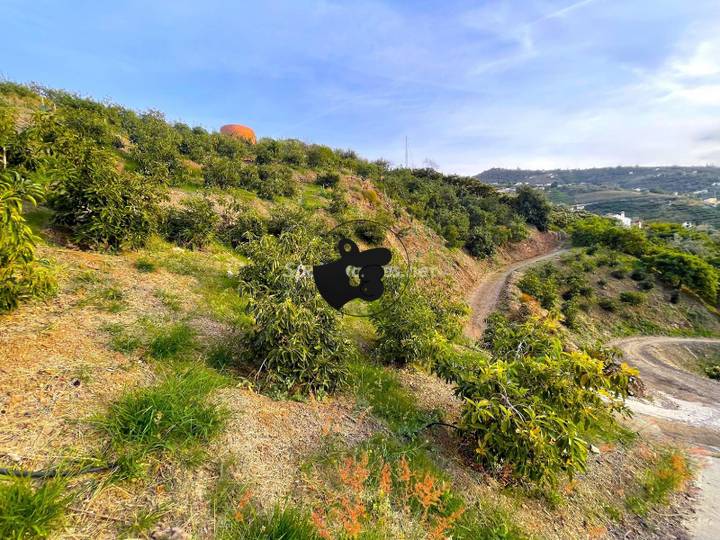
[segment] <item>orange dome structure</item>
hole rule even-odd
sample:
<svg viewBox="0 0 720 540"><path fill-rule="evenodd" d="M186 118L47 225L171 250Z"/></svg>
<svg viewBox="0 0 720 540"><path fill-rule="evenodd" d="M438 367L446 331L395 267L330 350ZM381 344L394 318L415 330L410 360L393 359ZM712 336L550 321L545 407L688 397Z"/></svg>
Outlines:
<svg viewBox="0 0 720 540"><path fill-rule="evenodd" d="M237 138L246 140L252 144L256 144L257 143L255 132L250 128L246 126L237 124L229 124L221 127L219 132L225 135Z"/></svg>

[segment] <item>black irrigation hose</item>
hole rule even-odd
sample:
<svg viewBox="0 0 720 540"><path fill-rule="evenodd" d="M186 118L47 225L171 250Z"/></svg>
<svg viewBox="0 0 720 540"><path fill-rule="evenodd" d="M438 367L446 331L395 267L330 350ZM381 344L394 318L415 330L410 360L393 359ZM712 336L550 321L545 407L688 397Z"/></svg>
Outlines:
<svg viewBox="0 0 720 540"><path fill-rule="evenodd" d="M425 430L431 427L436 426L443 426L452 428L460 431L463 429L459 426L439 421L435 421L437 422L432 422L421 427L414 432L407 435L407 437L413 437Z"/></svg>
<svg viewBox="0 0 720 540"><path fill-rule="evenodd" d="M91 474L104 472L113 470L117 468L117 463L112 463L107 465L101 466L84 468L76 471L66 470L61 470L53 468L36 471L31 471L16 469L0 468L0 476L5 476L26 478L39 479L48 479L52 478L78 476L86 474Z"/></svg>

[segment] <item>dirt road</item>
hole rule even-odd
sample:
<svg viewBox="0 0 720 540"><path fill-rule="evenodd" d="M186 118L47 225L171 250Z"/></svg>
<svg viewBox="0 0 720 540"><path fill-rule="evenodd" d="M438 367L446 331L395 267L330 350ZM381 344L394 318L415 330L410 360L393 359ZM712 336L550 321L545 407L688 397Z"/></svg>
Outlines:
<svg viewBox="0 0 720 540"><path fill-rule="evenodd" d="M486 318L495 310L502 292L511 274L525 268L542 261L556 257L568 251L567 249L556 249L551 252L516 262L490 273L479 283L470 296L469 303L472 310L472 315L465 328L465 334L474 339L480 338L484 331Z"/></svg>
<svg viewBox="0 0 720 540"><path fill-rule="evenodd" d="M689 525L691 533L696 540L720 539L720 446L720 383L673 366L667 350L668 345L700 343L720 345L720 339L667 337L663 336L644 336L620 339L609 343L621 349L627 362L639 369L652 400L629 399L628 404L636 415L636 425L642 430L658 432L677 440L687 443L701 455L698 483L701 491L695 518Z"/></svg>

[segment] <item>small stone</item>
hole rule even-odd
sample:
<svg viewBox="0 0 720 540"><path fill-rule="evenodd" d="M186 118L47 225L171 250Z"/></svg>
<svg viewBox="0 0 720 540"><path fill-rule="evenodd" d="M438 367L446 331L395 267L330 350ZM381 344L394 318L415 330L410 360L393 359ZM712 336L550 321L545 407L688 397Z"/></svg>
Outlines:
<svg viewBox="0 0 720 540"><path fill-rule="evenodd" d="M594 454L600 454L601 452L599 448L594 445L591 444L589 448L590 452Z"/></svg>

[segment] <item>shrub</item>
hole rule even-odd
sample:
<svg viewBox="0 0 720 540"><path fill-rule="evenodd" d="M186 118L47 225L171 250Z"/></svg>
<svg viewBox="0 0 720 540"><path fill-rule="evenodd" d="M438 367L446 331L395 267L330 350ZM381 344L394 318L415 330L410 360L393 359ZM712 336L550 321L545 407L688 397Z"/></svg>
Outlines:
<svg viewBox="0 0 720 540"><path fill-rule="evenodd" d="M621 292L619 296L620 301L635 306L639 305L643 303L645 299L645 295L639 292L631 291Z"/></svg>
<svg viewBox="0 0 720 540"><path fill-rule="evenodd" d="M336 157L332 149L326 146L318 145L311 145L308 151L307 158L308 165L312 168L318 168L331 166L335 163Z"/></svg>
<svg viewBox="0 0 720 540"><path fill-rule="evenodd" d="M248 165L238 159L234 159L218 156L212 156L205 161L203 169L203 175L206 186L233 187L249 187L257 185L259 179L257 167L253 165Z"/></svg>
<svg viewBox="0 0 720 540"><path fill-rule="evenodd" d="M709 378L717 380L720 380L720 364L718 364L714 365L706 366L705 369L706 374Z"/></svg>
<svg viewBox="0 0 720 540"><path fill-rule="evenodd" d="M307 212L301 208L286 206L277 206L267 223L267 232L272 235L279 236L283 233L298 230L312 230L315 225Z"/></svg>
<svg viewBox="0 0 720 540"><path fill-rule="evenodd" d="M278 238L267 235L241 246L241 252L252 261L239 270L240 288L249 294L247 312L253 321L249 329L243 333L240 342L240 352L251 361L258 375L262 375L269 385L283 392L325 393L332 391L343 382L346 372L345 362L354 355L354 349L343 333L339 314L320 297L312 280L306 275L299 275L296 269L301 265L308 265L318 261L323 249L317 240L313 240L302 230L282 233ZM301 260L305 253L310 260Z"/></svg>
<svg viewBox="0 0 720 540"><path fill-rule="evenodd" d="M610 274L613 278L618 279L623 279L628 276L627 275L627 271L623 268L616 268L610 272Z"/></svg>
<svg viewBox="0 0 720 540"><path fill-rule="evenodd" d="M537 299L543 308L547 309L551 309L555 307L559 300L557 277L557 272L551 264L546 264L536 268L532 268L526 272L524 276L518 282L518 288L523 292Z"/></svg>
<svg viewBox="0 0 720 540"><path fill-rule="evenodd" d="M340 173L333 171L326 171L328 172L319 173L317 176L316 183L326 188L334 187L338 185L340 181Z"/></svg>
<svg viewBox="0 0 720 540"><path fill-rule="evenodd" d="M66 488L66 483L59 479L45 481L35 486L31 480L23 478L0 478L0 538L7 539L38 539L47 537L62 524L66 508L71 501L72 497L65 494Z"/></svg>
<svg viewBox="0 0 720 540"><path fill-rule="evenodd" d="M267 232L267 226L265 221L256 210L237 201L233 201L230 205L225 208L221 217L217 235L221 240L234 248L243 243L248 241L253 238L259 237Z"/></svg>
<svg viewBox="0 0 720 540"><path fill-rule="evenodd" d="M208 401L209 393L225 384L224 379L206 368L190 367L166 376L161 382L154 386L132 390L111 405L105 414L97 418L96 423L107 434L114 449L122 454L126 450L139 450L144 454L169 450L181 450L206 442L220 430L224 424L226 412Z"/></svg>
<svg viewBox="0 0 720 540"><path fill-rule="evenodd" d="M157 212L157 196L152 187L135 174L119 173L109 154L86 147L82 152L78 165L66 175L64 180L55 183L50 203L55 212L54 222L71 229L73 240L83 246L100 247L115 250L142 246L155 229Z"/></svg>
<svg viewBox="0 0 720 540"><path fill-rule="evenodd" d="M398 297L390 293L405 285L402 277L387 277L383 280L387 290L380 300L380 307L372 313L371 318L376 327L377 339L374 353L382 362L402 365L412 362L419 362L432 366L440 347L447 341L456 337L461 333L464 321L469 311L464 303L454 299L450 292L437 284L421 283L413 279L408 282L404 293Z"/></svg>
<svg viewBox="0 0 720 540"><path fill-rule="evenodd" d="M354 229L357 236L362 240L370 244L375 245L381 244L385 240L386 232L386 228L380 223L370 220L359 220L354 225Z"/></svg>
<svg viewBox="0 0 720 540"><path fill-rule="evenodd" d="M262 197L268 199L273 199L279 196L284 196L288 197L294 195L298 190L297 182L293 177L293 170L287 166L276 164L268 164L259 166L259 179L252 188Z"/></svg>
<svg viewBox="0 0 720 540"><path fill-rule="evenodd" d="M0 313L17 307L18 303L32 297L44 297L53 293L56 288L55 279L44 264L35 260L34 248L37 240L22 215L24 201L34 204L41 200L42 192L40 185L25 178L15 171L0 172Z"/></svg>
<svg viewBox="0 0 720 540"><path fill-rule="evenodd" d="M606 311L610 312L614 312L618 311L619 307L616 301L610 298L605 297L598 300L599 307Z"/></svg>
<svg viewBox="0 0 720 540"><path fill-rule="evenodd" d="M648 273L643 270L637 268L632 271L630 275L631 279L632 279L639 282L647 279L648 275L646 274Z"/></svg>
<svg viewBox="0 0 720 540"><path fill-rule="evenodd" d="M555 485L560 474L564 472L570 474L585 471L588 443L582 436L583 430L601 420L613 424L613 412L626 412L623 399L627 396L630 378L638 373L624 365L609 370L605 362L580 351L566 352L551 320L530 319L525 321L511 322L499 314L492 319L490 335L485 337L495 357L489 362L478 359L475 370L457 373L457 394L465 401L460 425L476 447L475 454L482 463L494 471L509 470L514 476Z"/></svg>
<svg viewBox="0 0 720 540"><path fill-rule="evenodd" d="M654 282L648 279L649 280L644 280L639 282L638 285L639 289L643 291L648 291L654 288L655 286Z"/></svg>
<svg viewBox="0 0 720 540"><path fill-rule="evenodd" d="M331 196L330 203L328 207L328 211L335 216L342 216L347 210L349 206L346 196L346 192L337 187L332 190Z"/></svg>
<svg viewBox="0 0 720 540"><path fill-rule="evenodd" d="M205 198L193 198L182 202L181 208L170 208L165 215L162 225L163 234L167 239L185 247L193 249L204 247L212 238L219 218L214 209L212 202Z"/></svg>
<svg viewBox="0 0 720 540"><path fill-rule="evenodd" d="M606 279L602 278L600 278L596 282L599 287L603 289L607 286L608 283Z"/></svg>

